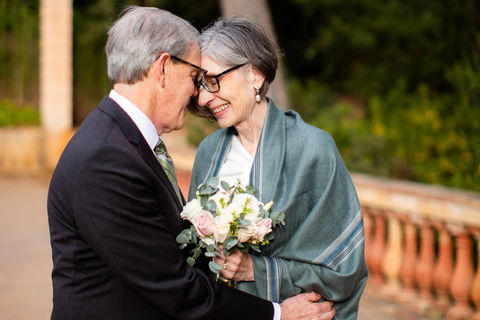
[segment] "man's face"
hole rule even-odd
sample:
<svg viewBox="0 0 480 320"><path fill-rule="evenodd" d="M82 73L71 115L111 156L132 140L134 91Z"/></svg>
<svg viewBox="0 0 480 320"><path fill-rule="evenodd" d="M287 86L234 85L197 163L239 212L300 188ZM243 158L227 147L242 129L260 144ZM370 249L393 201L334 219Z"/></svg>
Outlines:
<svg viewBox="0 0 480 320"><path fill-rule="evenodd" d="M169 69L170 73L167 76L167 85L164 92L165 96L163 100L166 104L156 108L162 108L162 114L157 123L161 123L162 128L161 133L166 133L183 128L184 124L184 119L187 112L187 107L190 102L190 99L198 94L198 91L194 84L197 75L200 71L193 66L183 62L178 61L170 57L169 62L171 65ZM200 63L200 55L198 45L192 45L189 55L182 59L198 67Z"/></svg>

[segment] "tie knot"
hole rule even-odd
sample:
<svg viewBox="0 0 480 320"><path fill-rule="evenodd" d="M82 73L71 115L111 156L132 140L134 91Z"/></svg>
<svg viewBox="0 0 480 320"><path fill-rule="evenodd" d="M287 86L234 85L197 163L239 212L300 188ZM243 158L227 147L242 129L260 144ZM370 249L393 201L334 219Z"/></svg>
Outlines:
<svg viewBox="0 0 480 320"><path fill-rule="evenodd" d="M162 140L159 140L154 150L156 154L157 153L167 153L166 147Z"/></svg>

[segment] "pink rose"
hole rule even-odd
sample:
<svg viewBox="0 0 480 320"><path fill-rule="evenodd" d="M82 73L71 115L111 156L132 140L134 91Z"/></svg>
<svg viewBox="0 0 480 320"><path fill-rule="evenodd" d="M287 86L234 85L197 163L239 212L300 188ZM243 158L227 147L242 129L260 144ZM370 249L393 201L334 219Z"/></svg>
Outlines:
<svg viewBox="0 0 480 320"><path fill-rule="evenodd" d="M272 232L272 220L269 218L263 218L265 219L261 219L257 222L258 234L257 232L257 237L258 239L263 241L265 235L271 232Z"/></svg>
<svg viewBox="0 0 480 320"><path fill-rule="evenodd" d="M245 228L239 228L237 232L237 236L238 240L240 243L244 243L251 239L254 236L256 236L258 229L256 224L252 222Z"/></svg>
<svg viewBox="0 0 480 320"><path fill-rule="evenodd" d="M211 235L214 233L215 227L214 218L210 212L203 210L200 212L191 219L191 221L195 228L199 236L203 237Z"/></svg>

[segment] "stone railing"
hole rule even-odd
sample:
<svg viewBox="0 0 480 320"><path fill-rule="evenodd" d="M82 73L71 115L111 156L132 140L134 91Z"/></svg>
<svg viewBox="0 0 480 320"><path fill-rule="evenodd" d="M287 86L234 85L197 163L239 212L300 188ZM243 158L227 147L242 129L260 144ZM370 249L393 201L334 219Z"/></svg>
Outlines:
<svg viewBox="0 0 480 320"><path fill-rule="evenodd" d="M75 130L69 130L61 132L49 132L40 127L0 127L0 176L15 176L36 175L48 173L52 172L65 146L73 134Z"/></svg>
<svg viewBox="0 0 480 320"><path fill-rule="evenodd" d="M414 183L388 180L353 173L352 178L355 184L362 208L365 228L365 252L369 275L368 287L391 300L403 305L421 315L436 319L480 319L480 269L478 263L480 240L480 194Z"/></svg>

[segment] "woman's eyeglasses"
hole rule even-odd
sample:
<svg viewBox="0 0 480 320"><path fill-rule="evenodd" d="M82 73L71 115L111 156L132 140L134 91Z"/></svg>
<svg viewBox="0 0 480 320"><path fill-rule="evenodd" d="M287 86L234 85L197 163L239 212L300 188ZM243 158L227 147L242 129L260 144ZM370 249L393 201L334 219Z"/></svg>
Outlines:
<svg viewBox="0 0 480 320"><path fill-rule="evenodd" d="M207 70L206 70L178 57L172 56L170 57L175 60L193 67L198 70L194 80L194 84L197 89L201 86L207 91L211 93L218 92L220 89L219 78L225 75L230 72L235 70L245 65L246 63L239 65L235 66L220 73L216 75L207 76Z"/></svg>
<svg viewBox="0 0 480 320"><path fill-rule="evenodd" d="M204 75L202 79L201 78L198 84L198 88L201 85L205 90L211 93L214 93L219 91L220 89L219 78L230 72L235 70L245 65L247 63L239 65L238 65L224 71L216 75L209 75L211 76Z"/></svg>

